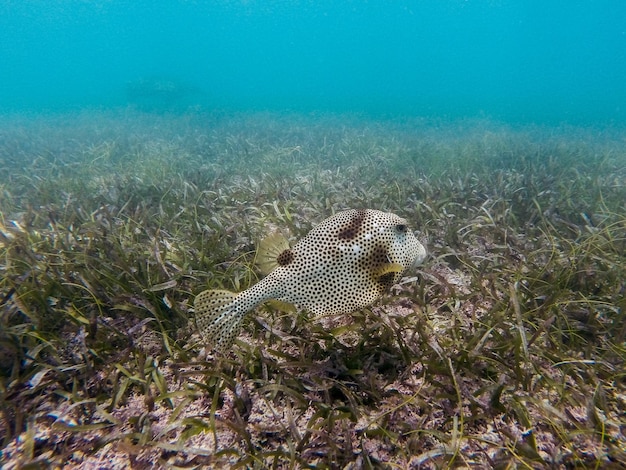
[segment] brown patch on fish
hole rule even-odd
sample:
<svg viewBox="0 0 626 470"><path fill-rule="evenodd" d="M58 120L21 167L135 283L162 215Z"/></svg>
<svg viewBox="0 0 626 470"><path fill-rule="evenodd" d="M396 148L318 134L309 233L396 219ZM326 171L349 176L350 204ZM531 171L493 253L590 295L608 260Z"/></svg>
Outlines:
<svg viewBox="0 0 626 470"><path fill-rule="evenodd" d="M357 210L352 218L346 227L341 230L337 235L339 239L344 240L351 240L357 237L359 233L367 214L366 210Z"/></svg>
<svg viewBox="0 0 626 470"><path fill-rule="evenodd" d="M378 244L372 251L370 259L368 261L368 265L372 268L370 269L376 270L384 265L389 263L389 255L387 249L382 245Z"/></svg>
<svg viewBox="0 0 626 470"><path fill-rule="evenodd" d="M279 266L286 266L293 262L295 258L295 256L292 250L291 249L287 249L280 253L277 258L277 262Z"/></svg>

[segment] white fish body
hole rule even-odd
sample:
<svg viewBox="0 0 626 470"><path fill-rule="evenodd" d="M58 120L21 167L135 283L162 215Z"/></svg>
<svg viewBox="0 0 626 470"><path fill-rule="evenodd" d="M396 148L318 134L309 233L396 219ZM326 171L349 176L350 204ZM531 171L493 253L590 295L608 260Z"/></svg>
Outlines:
<svg viewBox="0 0 626 470"><path fill-rule="evenodd" d="M394 214L374 210L365 209L343 211L325 220L312 230L292 248L285 248L276 257L276 267L266 277L250 288L238 294L222 290L208 290L199 294L195 300L196 325L208 342L220 351L229 347L239 333L242 320L248 312L267 300L274 299L297 305L316 315L350 313L371 304L400 279L406 270L423 262L426 257L426 250L407 227L406 220Z"/></svg>

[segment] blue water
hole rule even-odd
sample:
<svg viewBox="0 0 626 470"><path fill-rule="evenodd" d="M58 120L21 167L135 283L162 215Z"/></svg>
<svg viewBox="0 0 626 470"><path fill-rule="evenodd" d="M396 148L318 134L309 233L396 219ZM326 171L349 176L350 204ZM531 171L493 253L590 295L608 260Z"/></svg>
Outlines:
<svg viewBox="0 0 626 470"><path fill-rule="evenodd" d="M364 114L457 117L484 116L508 122L622 124L626 121L626 1L495 0L491 1L347 1L331 0L301 1L158 1L0 0L0 111L45 110L131 106L156 111L199 109L359 112Z"/></svg>

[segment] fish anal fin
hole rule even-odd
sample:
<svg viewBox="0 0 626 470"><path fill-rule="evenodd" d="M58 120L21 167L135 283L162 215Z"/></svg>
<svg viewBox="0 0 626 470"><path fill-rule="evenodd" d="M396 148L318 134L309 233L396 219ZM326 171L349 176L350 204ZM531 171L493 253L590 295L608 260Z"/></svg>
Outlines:
<svg viewBox="0 0 626 470"><path fill-rule="evenodd" d="M283 312L290 313L294 313L298 310L296 306L290 303L275 299L271 299L265 303L270 306L274 309Z"/></svg>
<svg viewBox="0 0 626 470"><path fill-rule="evenodd" d="M289 244L285 236L278 232L274 232L262 240L259 244L256 256L256 264L263 275L267 275L279 265L279 257L290 249Z"/></svg>

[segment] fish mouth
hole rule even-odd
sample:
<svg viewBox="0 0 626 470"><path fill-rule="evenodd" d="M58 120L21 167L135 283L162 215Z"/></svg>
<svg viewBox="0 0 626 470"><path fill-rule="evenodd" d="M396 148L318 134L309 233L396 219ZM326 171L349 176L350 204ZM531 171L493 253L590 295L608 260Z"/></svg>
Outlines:
<svg viewBox="0 0 626 470"><path fill-rule="evenodd" d="M421 266L428 256L427 250L425 249L424 245L418 242L418 252L411 263L409 269L413 269L418 267Z"/></svg>

